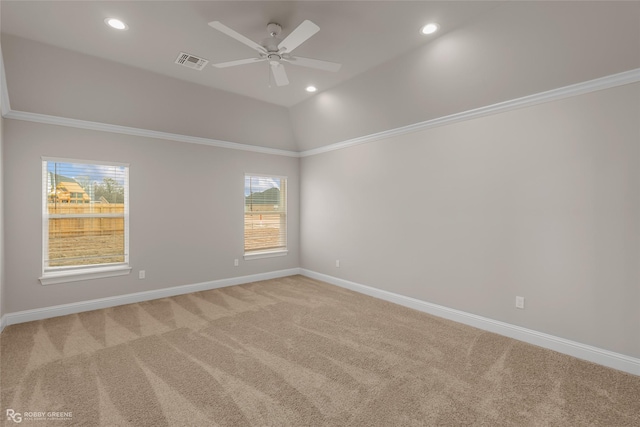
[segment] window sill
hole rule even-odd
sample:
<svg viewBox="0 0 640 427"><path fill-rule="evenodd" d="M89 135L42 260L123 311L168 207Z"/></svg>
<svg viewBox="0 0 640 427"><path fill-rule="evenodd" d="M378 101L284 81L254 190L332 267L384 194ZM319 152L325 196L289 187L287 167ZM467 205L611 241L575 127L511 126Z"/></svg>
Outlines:
<svg viewBox="0 0 640 427"><path fill-rule="evenodd" d="M116 265L118 266L103 267L99 267L87 269L68 270L62 271L44 273L39 279L42 285L47 285L80 281L118 276L130 274L132 267L125 265Z"/></svg>
<svg viewBox="0 0 640 427"><path fill-rule="evenodd" d="M284 249L286 250L269 251L261 252L255 252L244 254L244 260L250 260L276 257L285 256L288 254L288 250Z"/></svg>

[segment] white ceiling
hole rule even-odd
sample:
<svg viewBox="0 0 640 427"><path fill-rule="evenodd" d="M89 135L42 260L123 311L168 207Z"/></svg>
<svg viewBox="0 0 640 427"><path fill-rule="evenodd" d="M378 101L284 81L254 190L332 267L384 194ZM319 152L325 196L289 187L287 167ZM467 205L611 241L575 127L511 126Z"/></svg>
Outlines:
<svg viewBox="0 0 640 427"><path fill-rule="evenodd" d="M286 107L290 107L313 96L303 89L311 83L323 91L418 47L443 34L464 26L489 10L498 6L501 2L359 1L77 1L3 1L0 6L2 32L114 61L191 82L239 94ZM337 74L293 66L286 67L291 85L283 87L269 86L268 64L264 62L223 69L218 69L209 65L201 72L173 64L180 51L206 58L212 63L252 57L254 50L207 26L208 22L217 20L257 42L267 36L266 24L273 21L282 24L284 37L306 19L313 21L320 27L320 31L296 50L296 55L343 63L342 69ZM115 31L104 24L105 17L118 17L129 25L128 31ZM431 21L439 22L441 29L436 35L426 36L419 34L420 26Z"/></svg>

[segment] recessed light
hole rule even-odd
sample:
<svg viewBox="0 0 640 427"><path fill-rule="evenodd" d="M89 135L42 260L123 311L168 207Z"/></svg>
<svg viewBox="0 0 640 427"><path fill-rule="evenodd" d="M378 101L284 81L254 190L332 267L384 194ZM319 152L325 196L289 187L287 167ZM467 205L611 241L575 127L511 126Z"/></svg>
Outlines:
<svg viewBox="0 0 640 427"><path fill-rule="evenodd" d="M316 92L317 90L318 89L314 86L311 85L306 88L307 93L308 92Z"/></svg>
<svg viewBox="0 0 640 427"><path fill-rule="evenodd" d="M421 32L421 33L426 35L435 33L439 28L438 24L434 23L429 23L422 27Z"/></svg>
<svg viewBox="0 0 640 427"><path fill-rule="evenodd" d="M118 19L114 18L106 18L104 22L111 27L115 29L121 30L125 30L128 28L126 24L122 21Z"/></svg>

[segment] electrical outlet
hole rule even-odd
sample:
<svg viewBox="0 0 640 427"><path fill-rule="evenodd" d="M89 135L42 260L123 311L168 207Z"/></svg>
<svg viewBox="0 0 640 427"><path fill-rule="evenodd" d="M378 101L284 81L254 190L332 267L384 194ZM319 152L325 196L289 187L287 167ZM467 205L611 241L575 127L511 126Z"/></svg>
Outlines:
<svg viewBox="0 0 640 427"><path fill-rule="evenodd" d="M338 260L335 261L335 265L338 269L340 266L340 261Z"/></svg>
<svg viewBox="0 0 640 427"><path fill-rule="evenodd" d="M145 279L146 275L145 270L140 270L139 273L139 279Z"/></svg>
<svg viewBox="0 0 640 427"><path fill-rule="evenodd" d="M239 261L238 259L234 259L234 266L237 267L239 266Z"/></svg>
<svg viewBox="0 0 640 427"><path fill-rule="evenodd" d="M520 296L516 296L516 304L515 302L516 308L523 309L524 309L524 305L525 301L524 297Z"/></svg>

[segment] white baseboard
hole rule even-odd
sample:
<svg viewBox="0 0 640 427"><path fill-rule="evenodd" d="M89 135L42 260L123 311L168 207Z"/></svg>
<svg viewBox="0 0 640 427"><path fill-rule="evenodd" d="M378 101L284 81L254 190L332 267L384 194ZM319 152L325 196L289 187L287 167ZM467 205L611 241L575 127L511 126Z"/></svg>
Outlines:
<svg viewBox="0 0 640 427"><path fill-rule="evenodd" d="M21 323L93 310L134 303L196 292L265 280L294 275L301 273L299 268L289 269L211 281L194 284L173 287L118 296L97 299L43 308L22 311L3 315L1 320L2 330L6 326Z"/></svg>
<svg viewBox="0 0 640 427"><path fill-rule="evenodd" d="M605 366L640 376L640 359L613 352L551 335L472 314L386 291L305 269L300 269L300 274L360 293L391 302L437 316L532 344Z"/></svg>
<svg viewBox="0 0 640 427"><path fill-rule="evenodd" d="M547 334L457 310L353 282L301 268L283 270L211 281L156 290L67 304L6 314L0 317L0 332L7 326L15 324L93 310L196 292L300 274L357 292L404 306L437 316L532 344L605 366L640 376L640 359L617 353Z"/></svg>

